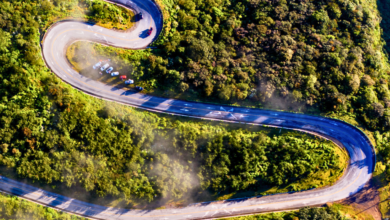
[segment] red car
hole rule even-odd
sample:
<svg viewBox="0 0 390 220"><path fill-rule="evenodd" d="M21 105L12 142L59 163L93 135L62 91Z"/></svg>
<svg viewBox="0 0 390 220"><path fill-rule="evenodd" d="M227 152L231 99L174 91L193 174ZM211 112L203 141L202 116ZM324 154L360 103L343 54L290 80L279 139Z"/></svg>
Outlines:
<svg viewBox="0 0 390 220"><path fill-rule="evenodd" d="M127 78L126 75L122 75L121 77L120 75L120 79L122 79L122 80Z"/></svg>
<svg viewBox="0 0 390 220"><path fill-rule="evenodd" d="M147 36L150 36L153 30L153 28L150 28L147 32Z"/></svg>

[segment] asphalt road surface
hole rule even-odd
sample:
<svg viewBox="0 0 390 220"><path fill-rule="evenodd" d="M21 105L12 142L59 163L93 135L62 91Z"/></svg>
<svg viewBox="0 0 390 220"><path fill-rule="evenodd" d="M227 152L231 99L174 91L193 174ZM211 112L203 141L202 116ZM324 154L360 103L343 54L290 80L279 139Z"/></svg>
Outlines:
<svg viewBox="0 0 390 220"><path fill-rule="evenodd" d="M307 191L249 198L193 204L182 208L175 208L155 210L131 210L111 208L90 204L52 193L3 177L0 178L0 190L8 192L28 199L32 201L80 215L101 219L190 219L213 218L227 216L292 209L336 201L347 197L359 191L370 180L375 164L375 155L368 139L361 131L346 123L331 119L306 115L272 111L191 102L155 97L139 93L120 87L113 87L87 78L74 71L65 58L66 48L73 42L80 40L86 40L124 48L135 49L147 47L160 33L163 23L161 13L155 4L150 0L117 0L116 2L143 13L144 19L138 22L134 29L130 32L117 32L89 24L72 21L61 22L53 25L47 33L42 44L44 58L49 68L60 78L74 87L91 95L148 110L192 117L240 123L268 125L303 131L330 139L348 151L350 156L350 163L342 178L332 186ZM146 32L152 26L154 30L151 36L146 36Z"/></svg>

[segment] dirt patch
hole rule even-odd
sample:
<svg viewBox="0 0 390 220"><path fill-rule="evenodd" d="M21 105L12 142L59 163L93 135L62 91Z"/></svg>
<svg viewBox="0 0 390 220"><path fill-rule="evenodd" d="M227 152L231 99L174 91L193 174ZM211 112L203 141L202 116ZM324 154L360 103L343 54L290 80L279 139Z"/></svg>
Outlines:
<svg viewBox="0 0 390 220"><path fill-rule="evenodd" d="M366 184L362 190L352 196L349 197L340 201L339 202L339 203L353 206L355 208L370 215L376 220L382 220L382 217L380 212L378 208L380 202L387 202L385 201L380 201L379 193L378 190L377 186L373 183L373 179L370 182Z"/></svg>

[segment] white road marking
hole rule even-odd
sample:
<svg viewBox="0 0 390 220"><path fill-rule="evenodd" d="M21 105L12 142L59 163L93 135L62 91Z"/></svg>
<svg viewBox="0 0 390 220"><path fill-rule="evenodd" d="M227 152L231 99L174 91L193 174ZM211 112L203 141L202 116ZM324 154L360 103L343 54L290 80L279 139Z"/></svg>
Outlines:
<svg viewBox="0 0 390 220"><path fill-rule="evenodd" d="M204 217L208 215L209 211L208 211L201 217Z"/></svg>
<svg viewBox="0 0 390 220"><path fill-rule="evenodd" d="M230 211L223 209L223 211L229 214L231 214L231 211Z"/></svg>
<svg viewBox="0 0 390 220"><path fill-rule="evenodd" d="M233 112L234 110L232 107L229 111L228 109L228 112Z"/></svg>
<svg viewBox="0 0 390 220"><path fill-rule="evenodd" d="M188 112L190 110L186 109L179 109L182 111Z"/></svg>
<svg viewBox="0 0 390 220"><path fill-rule="evenodd" d="M186 106L193 106L190 104L183 104Z"/></svg>
<svg viewBox="0 0 390 220"><path fill-rule="evenodd" d="M220 110L225 111L227 111L222 107L220 107Z"/></svg>
<svg viewBox="0 0 390 220"><path fill-rule="evenodd" d="M233 117L234 119L238 119L231 113L228 114Z"/></svg>
<svg viewBox="0 0 390 220"><path fill-rule="evenodd" d="M219 212L217 209L213 214L210 215L213 216Z"/></svg>
<svg viewBox="0 0 390 220"><path fill-rule="evenodd" d="M256 118L259 116L250 116L250 118ZM242 110L242 112L249 112L249 110ZM332 124L336 126L339 126L335 123L329 122ZM241 117L244 115L240 115L236 114L237 117ZM226 111L222 106L221 109L221 110ZM326 119L322 119L321 117L320 121L324 121ZM364 142L363 142L362 141L363 145L368 144ZM88 29L92 29L90 28L92 27L88 26L87 25ZM217 114L221 114L221 112L216 112ZM270 114L276 116L279 114ZM210 109L214 109L214 108L207 107ZM51 39L51 37L50 35L48 39ZM128 44L131 45L133 45L133 43ZM188 109L183 110L186 111L188 111ZM342 126L346 126L344 125L340 125L340 127ZM212 114L213 114L213 112L209 112ZM308 204L307 202L303 204ZM53 65L55 64L52 61ZM354 174L356 176L357 174L358 173ZM217 111L217 107L215 108ZM222 114L224 115L227 113ZM329 130L333 131L332 129ZM326 135L326 132L322 132L325 133ZM236 211L235 209L232 210ZM93 28L94 30L96 29L94 28ZM57 74L60 75L60 74L61 73ZM64 77L66 77L65 74ZM238 110L239 112L241 111L239 110ZM233 115L232 115L233 117L235 116ZM260 117L263 118L263 116ZM207 211L206 215L208 213ZM184 212L183 215L185 215ZM276 120L279 121L281 120ZM164 218L167 219L169 218ZM83 77L82 75L81 77ZM225 211L224 209L223 211ZM58 53L57 54L58 56ZM54 198L53 199L54 201ZM222 210L221 211L222 213Z"/></svg>

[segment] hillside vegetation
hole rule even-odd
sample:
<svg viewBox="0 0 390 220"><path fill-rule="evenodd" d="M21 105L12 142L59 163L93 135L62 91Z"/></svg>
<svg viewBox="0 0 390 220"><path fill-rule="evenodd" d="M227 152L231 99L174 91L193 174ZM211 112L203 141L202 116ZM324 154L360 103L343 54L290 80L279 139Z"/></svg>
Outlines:
<svg viewBox="0 0 390 220"><path fill-rule="evenodd" d="M46 207L33 203L23 199L17 198L19 197L0 194L0 219L5 220L29 219L30 220L84 220L85 218L65 213Z"/></svg>
<svg viewBox="0 0 390 220"><path fill-rule="evenodd" d="M337 204L333 204L324 208L302 208L297 211L284 212L280 212L247 216L227 218L230 220L331 220L348 220L352 219L359 220L371 220L375 219L370 216L371 215L366 214L360 210L354 209L353 207L344 205Z"/></svg>
<svg viewBox="0 0 390 220"><path fill-rule="evenodd" d="M0 4L0 147L0 164L3 173L16 178L25 178L29 181L40 183L60 192L65 192L64 188L71 187L75 197L85 200L95 201L97 197L105 197L109 199L120 199L130 205L145 203L158 199L177 200L189 198L206 199L226 195L233 198L236 192L244 192L252 190L250 195L255 195L308 189L333 183L342 173L347 161L345 154L330 142L294 132L288 132L272 129L231 127L224 124L196 121L188 121L184 118L168 118L96 99L76 91L59 79L47 69L40 55L39 33L55 20L66 16L76 10L82 9L89 14L100 1L31 0L21 1L15 0L9 1L3 0ZM104 21L105 17L99 17L101 13L94 13L95 19ZM93 199L86 197L89 191ZM120 22L111 18L113 23Z"/></svg>
<svg viewBox="0 0 390 220"><path fill-rule="evenodd" d="M132 66L131 76L145 86L151 94L188 99L241 104L255 106L314 112L328 112L332 111L352 113L370 129L383 131L390 128L390 94L388 90L388 70L387 56L382 52L381 30L379 25L380 17L374 0L321 0L317 1L299 0L248 0L244 1L226 0L205 1L195 0L167 0L162 3L166 11L166 22L163 34L155 44L158 48L147 53L100 48L100 54L113 57L117 54L122 62L121 66Z"/></svg>

